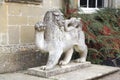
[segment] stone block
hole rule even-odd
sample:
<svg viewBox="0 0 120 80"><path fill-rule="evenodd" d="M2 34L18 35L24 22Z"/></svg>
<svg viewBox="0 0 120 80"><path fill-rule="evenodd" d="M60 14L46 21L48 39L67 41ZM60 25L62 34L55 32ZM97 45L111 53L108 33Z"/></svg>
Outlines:
<svg viewBox="0 0 120 80"><path fill-rule="evenodd" d="M28 17L28 24L32 26L34 26L38 21L42 21L42 18L40 17Z"/></svg>
<svg viewBox="0 0 120 80"><path fill-rule="evenodd" d="M50 8L52 3L52 1L50 0L48 1L43 1L43 7ZM48 6L45 6L46 5Z"/></svg>
<svg viewBox="0 0 120 80"><path fill-rule="evenodd" d="M34 43L35 39L35 31L33 26L22 26L21 29L21 44L28 43Z"/></svg>
<svg viewBox="0 0 120 80"><path fill-rule="evenodd" d="M36 50L30 50L28 51L23 51L15 53L0 53L0 73L11 72L12 72L25 69L32 67L34 67L42 65L46 63L46 58L47 58L46 54L41 54L37 52L34 51Z"/></svg>
<svg viewBox="0 0 120 80"><path fill-rule="evenodd" d="M63 8L62 7L62 1L60 1L60 0L56 2L55 0L52 0L51 6L52 5L51 7L59 9Z"/></svg>
<svg viewBox="0 0 120 80"><path fill-rule="evenodd" d="M0 5L0 32L4 32L2 33L7 32L7 5L3 4L4 5Z"/></svg>
<svg viewBox="0 0 120 80"><path fill-rule="evenodd" d="M19 38L20 40L19 35L19 26L9 26L8 32L9 34L8 33L9 39L8 43L11 44L19 44Z"/></svg>
<svg viewBox="0 0 120 80"><path fill-rule="evenodd" d="M1 43L0 44L5 45L7 44L7 33L2 33L1 36Z"/></svg>
<svg viewBox="0 0 120 80"><path fill-rule="evenodd" d="M27 25L28 19L27 21L27 17L23 16L9 16L8 19L8 25Z"/></svg>
<svg viewBox="0 0 120 80"><path fill-rule="evenodd" d="M55 76L51 77L51 79L62 80L99 80L100 77L106 76L116 72L117 71L119 71L120 69L120 68L107 66L100 65L96 65L92 64L91 66L83 69L80 69L76 71L63 74L62 74ZM109 80L114 80L112 79L106 79Z"/></svg>
<svg viewBox="0 0 120 80"><path fill-rule="evenodd" d="M90 62L80 63L70 62L72 63L67 64L69 65L61 66L57 66L59 65L55 66L55 68L48 70L41 70L40 67L30 68L28 69L26 73L32 75L43 77L46 77L44 78L54 76L60 74L67 73L65 72L75 71L76 70L85 68L90 66L92 64Z"/></svg>
<svg viewBox="0 0 120 80"><path fill-rule="evenodd" d="M42 8L38 6L22 6L22 16L32 16L33 17L43 15L43 13L45 13L43 8Z"/></svg>
<svg viewBox="0 0 120 80"><path fill-rule="evenodd" d="M21 8L22 10L22 4L9 4L8 7L8 15L16 15L17 16L22 15Z"/></svg>

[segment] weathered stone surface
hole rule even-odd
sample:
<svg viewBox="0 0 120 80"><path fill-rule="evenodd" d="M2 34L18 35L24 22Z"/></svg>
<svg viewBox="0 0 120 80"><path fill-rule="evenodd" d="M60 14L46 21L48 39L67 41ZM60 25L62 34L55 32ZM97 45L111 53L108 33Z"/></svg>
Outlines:
<svg viewBox="0 0 120 80"><path fill-rule="evenodd" d="M116 71L118 72L115 72L111 74L98 78L97 80L120 80L120 71Z"/></svg>
<svg viewBox="0 0 120 80"><path fill-rule="evenodd" d="M22 51L18 53L11 53L13 54L8 53L4 53L2 54L1 52L0 57L0 73L11 72L17 71L20 70L26 69L30 67L34 67L39 66L45 64L47 56L45 55L47 54L40 54L39 52L35 52L34 50L29 51L31 50L27 51Z"/></svg>
<svg viewBox="0 0 120 80"><path fill-rule="evenodd" d="M8 19L9 17L8 21L8 25L27 25L27 16L9 16Z"/></svg>
<svg viewBox="0 0 120 80"><path fill-rule="evenodd" d="M108 76L106 75L111 74L115 72L120 70L120 68L106 66L96 65L92 65L92 66L82 69L80 69L76 71L71 72L59 75L51 77L51 79L62 80L97 80L97 78L99 78L103 76Z"/></svg>
<svg viewBox="0 0 120 80"><path fill-rule="evenodd" d="M40 17L28 17L28 25L30 25L34 26L36 22L40 20L41 19L42 21L42 18Z"/></svg>
<svg viewBox="0 0 120 80"><path fill-rule="evenodd" d="M42 19L44 14L45 14L46 11L50 9L58 7L57 8L57 9L62 7L61 3L63 2L60 0L57 1L57 5L55 1L56 0L50 0L46 2L47 1L40 2L40 4L38 5L28 4L14 3L4 2L7 0L0 0L0 22L1 20L0 29L0 46L2 45L6 45L4 46L11 44L17 44L21 45L22 42L22 44L24 44L33 43L34 41L33 37L35 36L33 36L34 30L33 32L34 28L31 33L29 31L29 34L32 34L31 37L29 36L27 32L28 32L27 30L22 28L23 26L25 27L30 26L34 26L34 25L37 21ZM20 28L14 29L16 28L8 27L11 26L15 26ZM21 37L22 34L20 33L23 32L23 35L24 33L26 37L23 36ZM23 31L21 31L22 29ZM21 42L20 44L19 42L20 42ZM54 4L56 5L53 5ZM48 6L49 5L51 6ZM28 38L30 39L27 39Z"/></svg>
<svg viewBox="0 0 120 80"><path fill-rule="evenodd" d="M1 40L0 38L0 44L2 45L6 45L7 43L7 33L1 33L0 36Z"/></svg>
<svg viewBox="0 0 120 80"><path fill-rule="evenodd" d="M18 52L25 51L34 50L35 49L35 45L33 44L27 44L21 45L17 44L19 45L15 45L11 44L13 45L0 46L0 54L5 53L10 53L10 54L14 53L19 54Z"/></svg>
<svg viewBox="0 0 120 80"><path fill-rule="evenodd" d="M120 70L119 68L106 66L96 65L90 65L92 66L83 69L79 69L75 71L70 72L58 75L48 78L46 78L30 75L24 74L24 72L22 71L14 73L0 74L0 80L120 80L119 74L120 72L119 70ZM100 77L102 76L106 76L106 77L105 79ZM119 71L119 73L117 73L115 72L118 71ZM116 73L114 75L111 73ZM109 76L106 74L110 74ZM117 74L117 76L115 75Z"/></svg>
<svg viewBox="0 0 120 80"><path fill-rule="evenodd" d="M0 74L0 80L48 80L48 79L38 77L34 76L26 75L22 73L9 73L7 74ZM55 79L51 79L49 80L54 80Z"/></svg>
<svg viewBox="0 0 120 80"><path fill-rule="evenodd" d="M59 0L54 3L51 3L55 1L53 0L52 0L50 1L50 5L52 8L59 9L61 5L62 8L62 2ZM48 4L46 1L46 6Z"/></svg>
<svg viewBox="0 0 120 80"><path fill-rule="evenodd" d="M21 8L22 12L22 15L25 16L30 16L34 17L38 16L43 15L44 11L40 6L22 6L22 10Z"/></svg>
<svg viewBox="0 0 120 80"><path fill-rule="evenodd" d="M43 57L39 57L42 55L40 53L40 56L35 54L36 53L29 52L25 50L31 50L35 47L30 45L33 44L34 44L34 30L33 26L35 23L37 21L43 18L44 13L48 10L53 8L57 6L58 7L60 8L62 6L58 5L53 5L49 6L47 5L51 5L47 2L56 3L55 0L51 0L45 1L39 4L39 5L28 4L10 3L4 1L6 0L0 0L0 22L1 20L0 29L0 73L9 72L24 69L26 68L35 66L41 64L43 62L44 64L44 60ZM19 53L21 51L26 51L25 54ZM57 1L60 2L61 2L61 0ZM24 27L26 28L23 28Z"/></svg>
<svg viewBox="0 0 120 80"><path fill-rule="evenodd" d="M33 26L25 26L27 27L23 26L21 28L21 39L20 43L22 44L29 43L34 43L35 40L34 37L35 32L34 34L35 31Z"/></svg>
<svg viewBox="0 0 120 80"><path fill-rule="evenodd" d="M9 31L8 29L9 36L8 34L9 38L9 42L8 40L9 44L19 44L19 39L20 41L19 36L19 26L9 26Z"/></svg>
<svg viewBox="0 0 120 80"><path fill-rule="evenodd" d="M4 32L7 32L7 6L5 5L0 5L0 33L2 32L6 33Z"/></svg>
<svg viewBox="0 0 120 80"><path fill-rule="evenodd" d="M76 18L72 18L68 20L64 18L63 13L59 10L55 9L57 10L51 10L47 11L44 17L43 21L40 21L36 23L34 27L35 27L35 43L38 49L42 52L47 52L49 53L49 57L46 65L42 66L41 70L42 68L43 70L47 69L50 69L54 67L54 66L58 64L63 65L65 65L69 63L71 59L72 55L75 49L75 51L77 51L80 56L76 61L78 62L82 62L82 63L86 62L87 55L88 51L87 45L85 43L85 35L83 29L82 31L82 26L80 22L80 19ZM59 63L60 58L64 52L65 56L64 57Z"/></svg>
<svg viewBox="0 0 120 80"><path fill-rule="evenodd" d="M21 8L22 10L21 6L22 8L21 4L9 4L8 7L8 15L11 16L9 15L14 16L18 16L22 15Z"/></svg>
<svg viewBox="0 0 120 80"><path fill-rule="evenodd" d="M61 74L72 71L85 68L90 66L92 64L90 62L80 63L70 62L72 63L67 64L69 65L61 66L55 66L55 68L48 70L41 70L40 67L30 68L28 69L27 74L36 75L36 76L47 77L55 76L56 75Z"/></svg>

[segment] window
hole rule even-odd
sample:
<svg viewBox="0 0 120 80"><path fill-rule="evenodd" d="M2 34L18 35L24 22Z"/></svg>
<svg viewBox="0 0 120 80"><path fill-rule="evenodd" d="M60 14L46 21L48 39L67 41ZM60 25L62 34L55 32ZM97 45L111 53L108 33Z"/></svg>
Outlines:
<svg viewBox="0 0 120 80"><path fill-rule="evenodd" d="M105 5L103 5L104 0L80 0L79 4L81 6L79 7L92 8L101 8Z"/></svg>
<svg viewBox="0 0 120 80"><path fill-rule="evenodd" d="M85 13L92 13L96 11L97 10L99 10L99 8L109 7L113 7L114 5L115 0L78 0L78 6L80 10L81 10Z"/></svg>

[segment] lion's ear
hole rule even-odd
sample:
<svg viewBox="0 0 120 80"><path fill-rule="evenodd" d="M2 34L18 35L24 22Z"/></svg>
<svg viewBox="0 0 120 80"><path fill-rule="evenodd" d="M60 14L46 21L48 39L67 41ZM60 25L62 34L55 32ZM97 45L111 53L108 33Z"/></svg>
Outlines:
<svg viewBox="0 0 120 80"><path fill-rule="evenodd" d="M55 10L54 9L53 14L57 16L59 15L63 15L63 13L59 10Z"/></svg>
<svg viewBox="0 0 120 80"><path fill-rule="evenodd" d="M64 16L64 15L61 11L60 15Z"/></svg>
<svg viewBox="0 0 120 80"><path fill-rule="evenodd" d="M57 12L53 12L54 15L58 16L60 14Z"/></svg>

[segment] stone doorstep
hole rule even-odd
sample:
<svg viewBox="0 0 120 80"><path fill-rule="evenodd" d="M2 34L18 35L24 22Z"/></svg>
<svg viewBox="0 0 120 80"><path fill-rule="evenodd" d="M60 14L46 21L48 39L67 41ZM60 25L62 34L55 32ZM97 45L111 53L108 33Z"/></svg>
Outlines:
<svg viewBox="0 0 120 80"><path fill-rule="evenodd" d="M91 66L91 63L90 62L80 63L70 62L72 63L67 64L69 65L62 66L58 66L58 65L54 68L50 70L41 70L40 67L29 68L25 73L31 75L42 77L46 78L57 75L69 72L74 71L76 70L85 68Z"/></svg>

